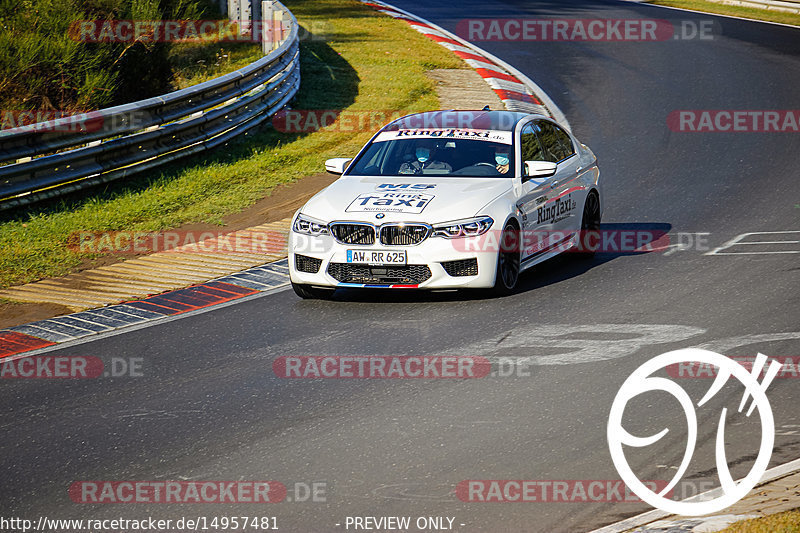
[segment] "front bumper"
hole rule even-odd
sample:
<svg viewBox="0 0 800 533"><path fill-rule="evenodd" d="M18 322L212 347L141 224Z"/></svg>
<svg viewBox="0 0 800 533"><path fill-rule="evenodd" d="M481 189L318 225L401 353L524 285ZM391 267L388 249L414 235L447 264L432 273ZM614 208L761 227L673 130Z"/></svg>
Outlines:
<svg viewBox="0 0 800 533"><path fill-rule="evenodd" d="M439 237L429 237L419 244L411 246L387 246L377 242L372 245L354 245L342 244L330 236L312 237L291 231L289 238L289 259L290 279L295 283L324 287L347 288L408 288L431 289L486 288L494 286L498 252L480 250L475 246L470 246L466 239L447 239ZM385 267L347 262L347 250L368 251L405 251L407 255L406 267ZM319 268L314 272L302 271L312 269L318 264ZM473 274L472 264L477 266L477 274ZM452 261L465 261L453 265Z"/></svg>

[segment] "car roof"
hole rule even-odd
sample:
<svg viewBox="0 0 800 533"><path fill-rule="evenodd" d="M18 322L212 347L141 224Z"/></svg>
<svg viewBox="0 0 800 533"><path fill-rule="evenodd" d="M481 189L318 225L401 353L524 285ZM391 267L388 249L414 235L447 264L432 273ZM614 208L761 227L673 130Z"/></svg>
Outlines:
<svg viewBox="0 0 800 533"><path fill-rule="evenodd" d="M382 131L389 131L401 129L447 129L451 128L474 129L504 131L513 131L519 121L528 117L535 116L527 113L508 111L464 110L439 110L407 115L395 120L384 127Z"/></svg>

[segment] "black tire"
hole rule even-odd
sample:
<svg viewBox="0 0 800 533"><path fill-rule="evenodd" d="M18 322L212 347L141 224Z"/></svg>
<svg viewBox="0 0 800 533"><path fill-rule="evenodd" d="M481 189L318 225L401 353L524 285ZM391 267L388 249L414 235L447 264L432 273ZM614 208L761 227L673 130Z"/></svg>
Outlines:
<svg viewBox="0 0 800 533"><path fill-rule="evenodd" d="M590 259L594 257L600 241L600 237L599 233L601 225L601 217L599 196L595 191L591 191L587 196L584 206L581 225L580 239L576 255L582 259Z"/></svg>
<svg viewBox="0 0 800 533"><path fill-rule="evenodd" d="M317 288L304 284L297 284L293 282L291 284L294 291L301 299L331 299L334 291L330 289L325 289Z"/></svg>
<svg viewBox="0 0 800 533"><path fill-rule="evenodd" d="M492 292L494 296L506 296L514 293L519 279L520 269L520 259L519 230L514 224L509 222L505 227L502 234L497 263L495 282Z"/></svg>

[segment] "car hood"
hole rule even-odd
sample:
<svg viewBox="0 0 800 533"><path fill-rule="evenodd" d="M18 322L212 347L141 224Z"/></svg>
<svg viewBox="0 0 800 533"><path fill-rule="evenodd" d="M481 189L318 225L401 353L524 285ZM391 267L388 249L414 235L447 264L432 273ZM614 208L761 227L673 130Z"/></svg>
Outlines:
<svg viewBox="0 0 800 533"><path fill-rule="evenodd" d="M344 176L316 195L301 209L302 213L325 222L337 220L360 221L375 223L414 221L435 224L480 215L478 211L495 198L512 190L512 179L495 177L485 178L474 177L470 178L412 176L408 177L380 177Z"/></svg>

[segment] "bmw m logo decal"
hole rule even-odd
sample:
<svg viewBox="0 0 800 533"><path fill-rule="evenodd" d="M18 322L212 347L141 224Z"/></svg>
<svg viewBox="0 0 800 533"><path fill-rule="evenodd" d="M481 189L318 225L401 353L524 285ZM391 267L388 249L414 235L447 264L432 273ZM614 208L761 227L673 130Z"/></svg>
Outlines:
<svg viewBox="0 0 800 533"><path fill-rule="evenodd" d="M383 213L378 213L377 215L376 213L376 218L379 219L383 219L385 216L385 214Z"/></svg>

